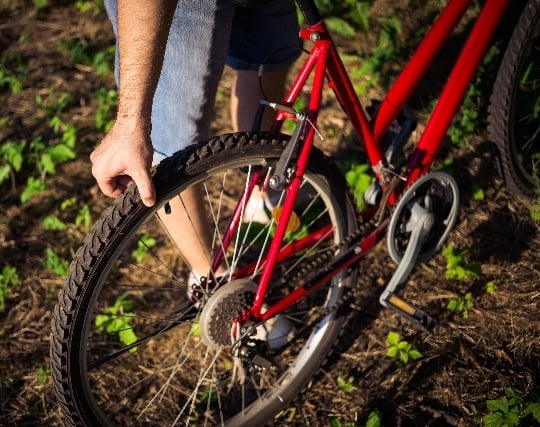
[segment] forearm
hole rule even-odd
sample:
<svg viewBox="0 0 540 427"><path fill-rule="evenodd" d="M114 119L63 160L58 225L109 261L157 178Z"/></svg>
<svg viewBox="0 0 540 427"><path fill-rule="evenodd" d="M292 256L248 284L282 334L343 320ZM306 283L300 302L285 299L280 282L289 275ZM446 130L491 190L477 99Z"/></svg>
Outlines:
<svg viewBox="0 0 540 427"><path fill-rule="evenodd" d="M120 64L119 73L120 80L119 91L119 107L118 112L119 118L129 116L134 119L137 117L149 121L153 97L160 74L168 35L177 0L118 0L118 39Z"/></svg>

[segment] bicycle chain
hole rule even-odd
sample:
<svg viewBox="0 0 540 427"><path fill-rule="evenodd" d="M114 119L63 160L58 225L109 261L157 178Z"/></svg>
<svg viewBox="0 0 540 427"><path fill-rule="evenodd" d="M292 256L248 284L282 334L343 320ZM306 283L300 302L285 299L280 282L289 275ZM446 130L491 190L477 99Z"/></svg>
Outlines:
<svg viewBox="0 0 540 427"><path fill-rule="evenodd" d="M299 268L294 271L295 274L287 275L280 280L281 284L294 283L302 283L307 275L322 268L335 257L337 252L350 249L354 243L359 241L361 238L366 236L376 228L378 220L375 216L369 220L358 223L360 229L346 237L343 241L319 253L314 257L301 264ZM377 268L371 265L364 273L363 277L371 281L376 281L387 274L385 270L391 269ZM361 268L361 263L357 263L354 268ZM342 299L351 296L344 293ZM362 218L359 214L356 218ZM335 305L340 305L342 301Z"/></svg>

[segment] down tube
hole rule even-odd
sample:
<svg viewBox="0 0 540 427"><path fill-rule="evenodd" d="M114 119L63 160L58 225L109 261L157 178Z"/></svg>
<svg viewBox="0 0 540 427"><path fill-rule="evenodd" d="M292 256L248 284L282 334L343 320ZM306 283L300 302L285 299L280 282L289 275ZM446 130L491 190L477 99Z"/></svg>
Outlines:
<svg viewBox="0 0 540 427"><path fill-rule="evenodd" d="M406 173L406 178L410 183L428 170L440 146L468 86L483 56L510 0L487 0L455 64L422 136Z"/></svg>

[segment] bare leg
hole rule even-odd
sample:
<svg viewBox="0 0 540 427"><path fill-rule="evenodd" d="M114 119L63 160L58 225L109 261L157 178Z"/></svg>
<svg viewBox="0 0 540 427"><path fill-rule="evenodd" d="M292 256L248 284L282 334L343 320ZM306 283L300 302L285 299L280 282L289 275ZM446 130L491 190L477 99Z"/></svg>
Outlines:
<svg viewBox="0 0 540 427"><path fill-rule="evenodd" d="M204 200L204 188L200 185L190 187L185 190L178 196L170 200L169 204L170 208L170 213L168 214L163 211L159 212L159 217L172 239L183 255L190 267L191 271L200 276L206 276L209 271L211 263L211 254L210 254L212 242L211 229L209 222L209 218L205 209ZM224 269L221 268L214 273L219 274L223 273Z"/></svg>
<svg viewBox="0 0 540 427"><path fill-rule="evenodd" d="M261 93L258 76L256 70L243 70L237 71L231 92L230 104L232 125L234 131L245 130L251 130L255 111L256 111L260 100L264 95L268 96L270 101L279 102L283 101L284 91L284 85L288 69L266 72L262 76L262 83L264 94ZM272 111L267 109L264 116L262 126L262 130L266 130L270 127L274 115Z"/></svg>
<svg viewBox="0 0 540 427"><path fill-rule="evenodd" d="M171 213L167 214L160 212L159 217L173 240L183 255L191 270L197 276L206 276L210 270L211 260L210 252L212 243L211 229L203 201L204 191L202 187L190 187L170 201ZM262 96L256 71L248 71L239 71L236 76L231 95L231 118L234 131L251 129L254 113ZM262 77L265 94L273 100L281 101L287 69L279 71L266 73ZM274 116L270 110L264 117L263 129L268 129ZM218 276L225 272L226 266L221 266L214 273ZM262 198L262 195L254 195Z"/></svg>

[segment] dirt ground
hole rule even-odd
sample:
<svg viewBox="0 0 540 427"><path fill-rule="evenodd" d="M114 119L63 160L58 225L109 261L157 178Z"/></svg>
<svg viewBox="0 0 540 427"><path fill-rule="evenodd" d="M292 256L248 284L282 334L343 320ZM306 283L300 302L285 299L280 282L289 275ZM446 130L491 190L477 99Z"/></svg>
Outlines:
<svg viewBox="0 0 540 427"><path fill-rule="evenodd" d="M538 257L540 229L530 218L526 206L503 188L487 138L482 132L463 148L447 147L441 155L452 161L452 171L461 188L462 208L457 225L448 242L466 250L465 262L481 264L482 274L476 278L462 281L445 279L446 259L440 254L417 267L402 295L429 313L438 321L433 333L420 332L396 314L377 305L378 296L392 266L383 244L378 252L364 263L357 304L352 307L349 326L328 364L293 405L295 415L278 425L325 426L333 415L341 421L364 425L370 411L380 410L385 426L475 426L486 412L486 400L503 398L506 388L512 388L527 402L540 394L540 263ZM42 228L42 219L48 215L60 215L59 202L73 196L90 204L93 221L109 202L98 191L92 179L87 156L103 134L95 130L96 92L100 87L114 87L112 76L98 77L90 64L75 64L59 46L62 41L79 38L97 51L113 45L111 30L104 14L80 13L71 1L49 1L49 6L38 9L31 0L0 0L0 57L5 65L17 68L17 57L27 66L23 89L15 94L0 83L0 141L29 141L41 135L45 142L58 137L49 128L44 110L36 107L35 96L50 97L68 93L70 99L61 117L78 128L77 159L61 166L49 180L49 189L24 204L18 199L27 177L36 171L22 171L19 178L0 187L0 270L5 266L15 266L22 281L6 298L4 311L0 311L0 425L15 426L62 425L62 418L53 395L51 378L47 375L51 314L63 279L43 267L47 247L71 259L84 236L84 228L72 226L62 236ZM328 108L319 125L323 131L334 130L323 149L338 159L359 153L347 123L334 101L328 99ZM386 335L394 330L423 354L418 360L402 365L386 355ZM226 108L231 75L227 71L218 98L214 133L229 131ZM446 308L449 301L471 292L474 304L467 317ZM413 100L420 118L430 100L420 96ZM402 19L405 33L421 20L417 15ZM351 378L353 388L348 392L336 384L338 377ZM357 40L342 41L345 52L352 53ZM428 82L436 88L444 82L435 72ZM472 195L477 187L483 188L485 197L479 201ZM496 291L488 294L486 284L495 283ZM433 2L426 2L426 20ZM383 10L384 2L376 1L374 7Z"/></svg>

